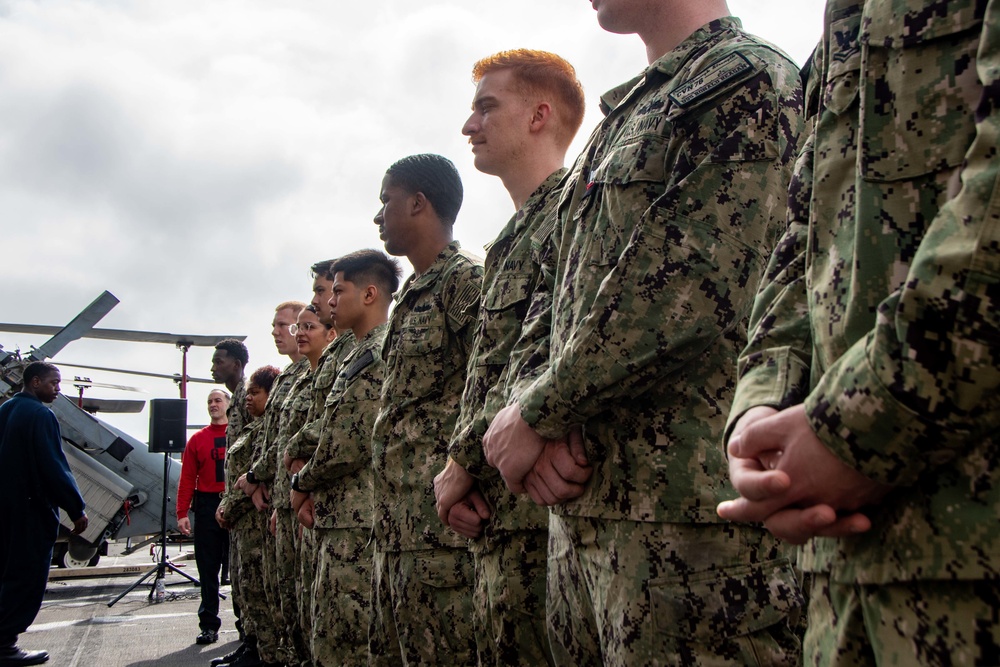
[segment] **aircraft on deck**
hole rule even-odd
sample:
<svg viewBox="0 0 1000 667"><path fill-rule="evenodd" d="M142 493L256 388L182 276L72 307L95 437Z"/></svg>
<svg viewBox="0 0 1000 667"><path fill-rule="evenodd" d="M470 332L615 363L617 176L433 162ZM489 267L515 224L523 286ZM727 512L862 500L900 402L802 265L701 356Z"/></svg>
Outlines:
<svg viewBox="0 0 1000 667"><path fill-rule="evenodd" d="M90 521L88 528L81 536L69 536L73 524L63 511L60 516L61 528L53 559L57 565L72 567L96 565L109 539L152 536L151 541L160 533L163 514L162 501L165 482L170 497L175 493L180 472L179 461L164 461L165 454L151 453L146 443L103 421L88 411L88 406L96 411L112 412L116 407L136 411L142 409L142 401L113 401L84 398L81 385L98 386L88 380L75 380L80 396L59 395L51 406L60 424L64 452L85 500ZM0 349L0 404L21 389L23 369L29 362L50 360L70 343L82 337L123 341L173 344L183 353L181 374L170 375L158 373L55 363L60 366L81 367L120 373L174 379L179 385L181 398L186 397L187 382L213 382L187 376L187 352L191 346L213 346L225 338L244 340L245 336L190 335L93 328L119 302L117 298L106 291L65 326L0 323L0 331L52 335L49 340L25 354ZM167 531L177 531L176 519L172 510L166 512ZM64 374L63 385L72 384Z"/></svg>

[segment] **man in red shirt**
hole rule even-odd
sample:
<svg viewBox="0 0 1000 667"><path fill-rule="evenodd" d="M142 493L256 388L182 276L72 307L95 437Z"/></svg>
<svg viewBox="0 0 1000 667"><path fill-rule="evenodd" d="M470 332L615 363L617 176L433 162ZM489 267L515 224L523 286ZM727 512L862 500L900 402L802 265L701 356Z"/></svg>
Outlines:
<svg viewBox="0 0 1000 667"><path fill-rule="evenodd" d="M197 529L194 538L195 556L201 588L201 603L198 614L201 632L196 639L197 644L210 644L216 642L221 622L218 615L219 605L219 575L228 547L228 532L216 522L215 515L225 483L224 465L226 445L227 411L230 401L230 394L221 388L209 392L207 404L211 423L191 436L182 457L182 469L177 491L177 508L178 528L185 535L191 535L191 522L188 516L189 510L193 510Z"/></svg>

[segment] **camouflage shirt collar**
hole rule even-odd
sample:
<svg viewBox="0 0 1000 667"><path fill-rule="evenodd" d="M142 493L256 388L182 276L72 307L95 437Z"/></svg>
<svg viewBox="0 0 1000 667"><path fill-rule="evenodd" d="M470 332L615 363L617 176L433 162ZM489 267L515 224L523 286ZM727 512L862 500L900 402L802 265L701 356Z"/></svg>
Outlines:
<svg viewBox="0 0 1000 667"><path fill-rule="evenodd" d="M495 239L484 247L487 254L493 246L512 236L525 226L525 220L530 218L539 205L546 202L551 192L561 185L562 180L568 172L568 168L562 167L548 176L529 197L521 208L515 213Z"/></svg>
<svg viewBox="0 0 1000 667"><path fill-rule="evenodd" d="M289 375L294 376L298 376L310 366L308 358L306 356L302 356L296 361L292 362L286 366L281 375L287 376Z"/></svg>
<svg viewBox="0 0 1000 667"><path fill-rule="evenodd" d="M374 327L360 340L354 350L362 350L369 346L370 343L383 337L388 326L388 322L384 322ZM377 351L381 347L381 343L377 343L373 348Z"/></svg>
<svg viewBox="0 0 1000 667"><path fill-rule="evenodd" d="M418 276L417 274L411 274L404 283L400 290L393 294L394 302L399 303L406 294L411 291L420 291L435 281L447 263L461 248L460 244L457 240L453 240L439 253L435 260L427 270Z"/></svg>
<svg viewBox="0 0 1000 667"><path fill-rule="evenodd" d="M348 340L353 339L353 334L349 329L341 332L325 347L321 356L321 360L325 357L329 357L335 355L341 346L345 344Z"/></svg>
<svg viewBox="0 0 1000 667"><path fill-rule="evenodd" d="M742 31L741 19L731 16L712 21L698 29L675 48L655 61L640 75L610 90L601 97L601 108L605 116L619 106L635 91L644 87L650 81L660 82L674 76L693 55L704 50L709 42L714 42L724 31Z"/></svg>

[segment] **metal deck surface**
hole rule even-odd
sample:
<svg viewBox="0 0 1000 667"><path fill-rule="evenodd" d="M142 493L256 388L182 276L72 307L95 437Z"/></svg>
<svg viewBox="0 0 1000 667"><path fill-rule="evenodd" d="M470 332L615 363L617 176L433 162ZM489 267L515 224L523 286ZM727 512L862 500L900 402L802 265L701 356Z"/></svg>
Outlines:
<svg viewBox="0 0 1000 667"><path fill-rule="evenodd" d="M32 626L19 639L20 647L31 650L44 649L50 653L49 667L168 667L207 666L211 658L225 654L235 649L238 643L228 585L221 589L228 599L220 601L221 630L218 643L206 646L195 645L194 641L199 631L197 613L200 601L199 590L184 577L167 572L165 601L156 604L149 597L153 576L109 609L109 603L156 563L147 548L129 556L119 556L124 544L111 543L109 552L85 578L55 578L68 571L52 568L43 604ZM191 545L181 547L170 545L167 553L174 564L197 578Z"/></svg>

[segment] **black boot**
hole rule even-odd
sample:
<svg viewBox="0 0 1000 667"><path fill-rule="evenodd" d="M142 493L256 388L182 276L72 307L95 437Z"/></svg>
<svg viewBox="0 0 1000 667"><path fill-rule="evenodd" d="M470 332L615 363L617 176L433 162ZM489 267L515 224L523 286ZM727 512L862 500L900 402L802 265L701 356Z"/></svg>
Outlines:
<svg viewBox="0 0 1000 667"><path fill-rule="evenodd" d="M235 650L223 656L212 659L210 663L211 667L217 667L232 662L241 656L246 651L247 647L245 642L239 645Z"/></svg>
<svg viewBox="0 0 1000 667"><path fill-rule="evenodd" d="M257 650L255 640L252 645L248 640L247 648L242 655L231 662L218 667L262 667L264 664L260 658Z"/></svg>

